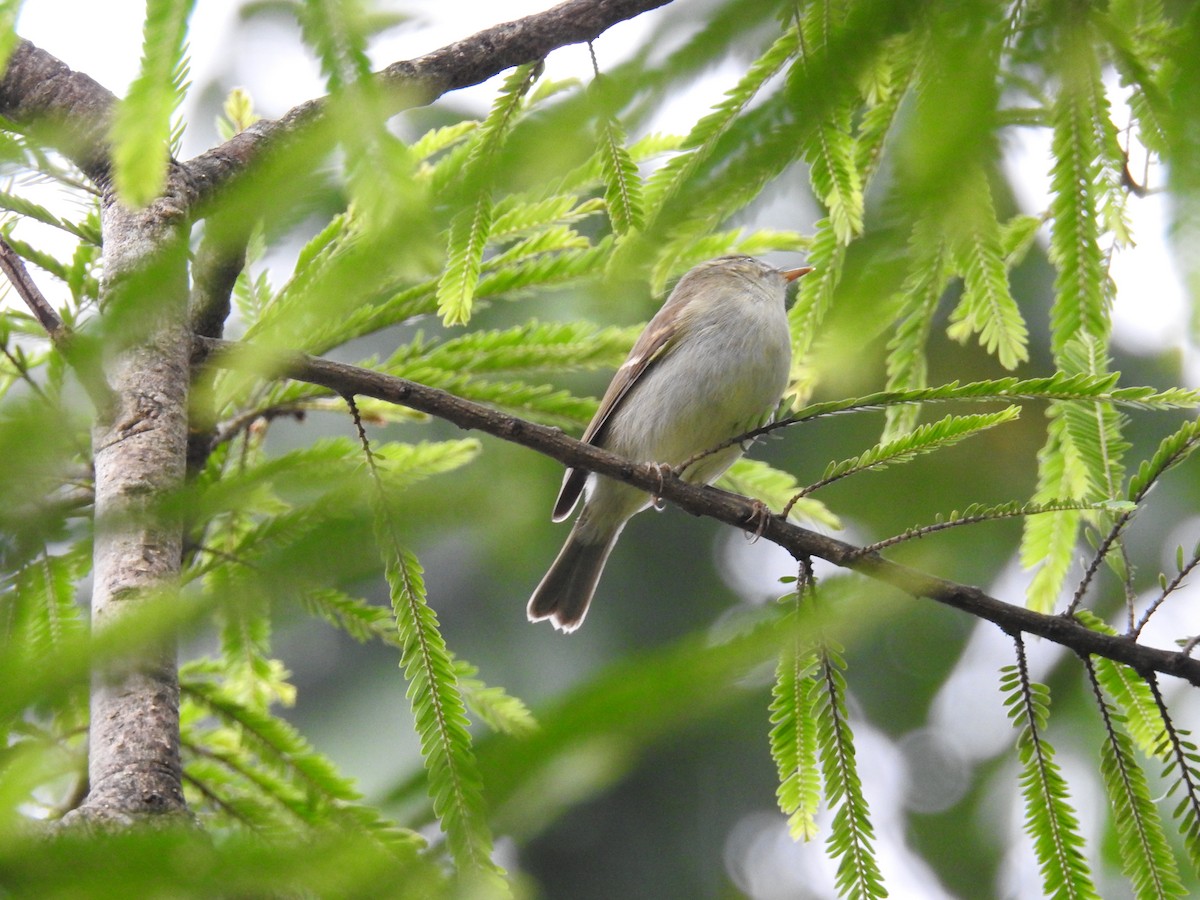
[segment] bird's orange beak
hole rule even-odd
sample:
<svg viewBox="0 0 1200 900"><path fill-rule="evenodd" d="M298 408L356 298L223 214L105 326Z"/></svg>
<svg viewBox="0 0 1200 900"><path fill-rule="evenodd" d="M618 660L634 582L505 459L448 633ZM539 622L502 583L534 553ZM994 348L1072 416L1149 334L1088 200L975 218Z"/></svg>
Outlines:
<svg viewBox="0 0 1200 900"><path fill-rule="evenodd" d="M789 283L815 270L810 266L804 266L790 270L782 270L782 274Z"/></svg>

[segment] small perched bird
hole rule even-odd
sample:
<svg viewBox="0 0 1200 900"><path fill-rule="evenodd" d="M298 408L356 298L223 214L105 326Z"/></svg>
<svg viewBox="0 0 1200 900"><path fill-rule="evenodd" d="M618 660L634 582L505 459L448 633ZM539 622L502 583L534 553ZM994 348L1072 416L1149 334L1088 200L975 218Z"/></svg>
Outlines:
<svg viewBox="0 0 1200 900"><path fill-rule="evenodd" d="M725 256L698 265L685 274L635 344L609 386L581 440L636 462L675 465L765 423L777 407L790 374L791 346L785 307L786 284L811 271L810 266L782 271L750 256ZM635 487L577 469L568 469L552 514L553 522L567 519L582 493L585 503L563 547L527 604L530 621L549 619L555 627L569 633L581 625L610 552L629 518L650 506L650 496ZM744 448L737 443L700 459L681 475L688 482L710 484L741 456Z"/></svg>

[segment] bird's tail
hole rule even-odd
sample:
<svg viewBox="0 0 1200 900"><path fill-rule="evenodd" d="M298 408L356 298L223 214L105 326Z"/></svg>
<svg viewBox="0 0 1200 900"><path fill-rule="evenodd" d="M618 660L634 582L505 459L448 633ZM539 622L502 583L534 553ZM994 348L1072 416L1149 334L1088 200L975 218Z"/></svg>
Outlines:
<svg viewBox="0 0 1200 900"><path fill-rule="evenodd" d="M620 531L609 535L584 534L577 522L554 562L533 593L527 608L528 618L532 622L550 619L555 628L567 633L574 631L582 624L609 555Z"/></svg>

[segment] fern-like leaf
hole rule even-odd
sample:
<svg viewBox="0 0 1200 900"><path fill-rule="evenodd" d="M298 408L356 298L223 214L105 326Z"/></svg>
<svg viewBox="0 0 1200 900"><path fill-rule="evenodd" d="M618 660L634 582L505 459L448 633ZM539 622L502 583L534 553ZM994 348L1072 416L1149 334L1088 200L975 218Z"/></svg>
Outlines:
<svg viewBox="0 0 1200 900"><path fill-rule="evenodd" d="M646 219L651 223L702 163L710 157L718 142L766 82L779 72L799 49L798 33L793 27L779 37L770 48L751 65L735 87L730 90L711 112L698 121L680 145L681 153L656 170L647 181L645 193Z"/></svg>
<svg viewBox="0 0 1200 900"><path fill-rule="evenodd" d="M1038 612L1048 612L1054 608L1073 561L1081 514L1078 510L1064 510L1026 520L1020 551L1021 564L1026 568L1038 568L1027 590L1027 605ZM1038 454L1039 478L1033 502L1045 503L1057 498L1074 499L1086 496L1086 472L1070 444L1064 438L1065 427L1060 418L1051 419L1047 432L1047 443Z"/></svg>
<svg viewBox="0 0 1200 900"><path fill-rule="evenodd" d="M1177 431L1161 441L1152 457L1141 464L1136 472L1130 479L1126 494L1133 503L1140 503L1154 484L1168 471L1186 460L1200 444L1200 421L1192 420L1184 423Z"/></svg>
<svg viewBox="0 0 1200 900"><path fill-rule="evenodd" d="M1100 154L1094 125L1097 113L1094 104L1101 75L1080 14L1073 11L1063 17L1060 52L1064 82L1052 109L1052 153L1055 161L1051 171L1051 231L1049 253L1056 270L1055 298L1051 313L1051 339L1053 351L1060 352L1069 341L1083 334L1106 341L1109 324L1106 310L1110 287L1100 244L1098 187L1101 182L1098 161Z"/></svg>
<svg viewBox="0 0 1200 900"><path fill-rule="evenodd" d="M398 544L387 526L381 529L386 555L386 570L402 651L400 664L409 683L408 694L422 749L434 811L446 833L448 846L457 865L463 870L498 877L500 871L491 860L492 840L486 817L482 783L469 734L465 706L458 684L453 661L439 630L436 616L426 600L422 569L414 556Z"/></svg>
<svg viewBox="0 0 1200 900"><path fill-rule="evenodd" d="M483 258L492 224L491 171L496 153L510 131L527 93L541 73L541 64L527 64L516 68L507 78L487 118L480 127L471 146L461 184L455 193L469 200L452 221L448 236L447 264L437 287L437 309L445 324L463 324L469 320Z"/></svg>
<svg viewBox="0 0 1200 900"><path fill-rule="evenodd" d="M59 217L43 206L23 196L5 191L0 191L0 208L51 226L73 235L95 246L99 246L101 239L99 230L93 222L87 221L77 223Z"/></svg>
<svg viewBox="0 0 1200 900"><path fill-rule="evenodd" d="M807 400L812 387L802 368L819 332L821 324L832 305L834 291L840 282L846 254L846 245L838 240L834 227L828 217L817 222L807 262L816 269L801 280L794 304L789 311L789 324L793 345L793 374L786 396L794 408Z"/></svg>
<svg viewBox="0 0 1200 900"><path fill-rule="evenodd" d="M835 881L840 896L857 900L887 896L874 852L874 831L857 769L856 754L845 703L846 687L843 672L845 665L836 647L827 644L822 648L817 675L811 680L809 704L817 711L817 740L827 804L835 810L826 850L839 861Z"/></svg>
<svg viewBox="0 0 1200 900"><path fill-rule="evenodd" d="M966 383L952 382L932 387L880 392L860 397L817 403L801 408L792 416L778 422L768 430L820 417L858 410L886 409L897 405L958 400L981 402L1023 400L1090 400L1117 404L1138 409L1169 409L1193 407L1200 403L1200 393L1192 390L1172 389L1160 392L1148 387L1117 388L1118 373L1096 376L1084 374L1070 375L1060 373L1046 378L1025 379L1007 378Z"/></svg>
<svg viewBox="0 0 1200 900"><path fill-rule="evenodd" d="M808 494L837 480L859 472L905 463L919 456L951 446L970 436L1016 419L1020 414L1020 407L1010 406L996 413L945 417L937 422L921 426L910 433L893 440L879 444L858 456L831 464L820 481L804 489L801 494Z"/></svg>
<svg viewBox="0 0 1200 900"><path fill-rule="evenodd" d="M298 599L305 608L341 630L360 643L378 639L388 641L395 639L395 630L392 615L387 609L371 604L364 600L331 588L301 592Z"/></svg>
<svg viewBox="0 0 1200 900"><path fill-rule="evenodd" d="M1120 485L1124 478L1122 458L1129 446L1122 436L1123 419L1108 402L1098 400L1091 403L1056 403L1051 413L1063 416L1065 435L1084 468L1086 480L1086 497L1116 498L1121 492ZM1109 371L1109 363L1103 343L1085 333L1065 344L1061 353L1063 371L1070 373L1081 373L1100 378Z"/></svg>
<svg viewBox="0 0 1200 900"><path fill-rule="evenodd" d="M622 235L643 225L642 184L635 164L626 146L626 136L618 121L611 116L603 115L600 122L599 151L602 176L605 183L605 201L614 232Z"/></svg>
<svg viewBox="0 0 1200 900"><path fill-rule="evenodd" d="M802 642L798 628L793 627L791 636L780 653L770 708L770 749L779 774L777 797L781 811L788 817L789 832L794 840L812 840L817 834L815 818L820 805L821 781L817 753L817 723L813 700L819 694L814 691L819 665L815 648ZM798 595L792 595L790 601L799 604Z"/></svg>
<svg viewBox="0 0 1200 900"><path fill-rule="evenodd" d="M899 293L902 303L897 318L899 323L887 346L887 389L893 391L925 388L927 374L926 345L938 304L952 275L947 245L928 221L915 224L909 243L909 271ZM912 404L888 406L882 440L892 440L914 430L920 411L920 405Z"/></svg>
<svg viewBox="0 0 1200 900"><path fill-rule="evenodd" d="M184 59L187 22L196 0L148 0L144 25L143 55L139 74L131 84L126 98L118 105L112 127L114 181L122 198L132 206L144 206L160 193L166 181L172 116L182 96L185 67Z"/></svg>
<svg viewBox="0 0 1200 900"><path fill-rule="evenodd" d="M971 176L963 179L964 188L970 196L966 201L972 219L960 242L959 254L964 272L964 290L962 298L952 315L948 335L963 342L971 333L978 333L980 341L988 353L994 354L1005 369L1012 369L1028 359L1028 331L1019 309L1010 292L1006 267L987 174L981 167L976 167Z"/></svg>
<svg viewBox="0 0 1200 900"><path fill-rule="evenodd" d="M499 331L475 331L438 343L429 342L420 334L397 350L382 367L384 371L420 380L415 373L427 367L458 375L469 373L481 375L514 374L573 371L620 365L637 336L638 328L598 328L582 323L531 323Z"/></svg>
<svg viewBox="0 0 1200 900"><path fill-rule="evenodd" d="M454 660L456 676L466 704L476 716L495 731L516 737L527 736L537 730L538 724L524 702L508 693L501 687L487 685L479 679L477 667L462 660Z"/></svg>
<svg viewBox="0 0 1200 900"><path fill-rule="evenodd" d="M957 527L1016 517L1024 517L1059 512L1065 510L1096 510L1130 512L1136 507L1124 501L1108 501L1096 504L1079 501L1055 502L1043 504L1012 502L991 506L979 504L967 507L963 512L953 511L945 515L939 515L933 524L913 527L898 535L865 546L862 552L875 552L900 543Z"/></svg>
<svg viewBox="0 0 1200 900"><path fill-rule="evenodd" d="M1019 731L1018 751L1022 768L1019 780L1025 804L1025 829L1032 839L1042 875L1044 894L1056 898L1098 898L1083 853L1083 840L1079 833L1078 817L1070 804L1067 785L1054 758L1054 750L1042 734L1048 724L1049 706L1049 689L1029 679L1023 643L1017 638L1016 643L1019 664L1002 669L1001 688L1010 717Z"/></svg>
<svg viewBox="0 0 1200 900"><path fill-rule="evenodd" d="M1177 861L1166 836L1146 778L1134 755L1133 742L1122 727L1123 719L1109 705L1101 690L1092 659L1088 657L1085 662L1093 692L1104 723L1106 736L1101 751L1101 774L1113 813L1123 870L1131 882L1138 900L1161 900L1188 895L1179 878Z"/></svg>
<svg viewBox="0 0 1200 900"><path fill-rule="evenodd" d="M449 258L437 290L437 311L446 325L465 324L469 318L492 221L492 201L489 194L481 194L472 205L455 216L449 231Z"/></svg>

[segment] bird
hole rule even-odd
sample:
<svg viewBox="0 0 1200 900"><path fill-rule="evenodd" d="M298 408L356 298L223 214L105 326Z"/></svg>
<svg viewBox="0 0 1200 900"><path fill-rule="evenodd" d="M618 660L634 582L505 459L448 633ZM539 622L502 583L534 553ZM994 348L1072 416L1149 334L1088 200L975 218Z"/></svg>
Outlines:
<svg viewBox="0 0 1200 900"><path fill-rule="evenodd" d="M635 462L675 467L701 453L763 425L771 419L787 385L791 363L791 343L785 304L787 284L812 271L811 266L782 270L751 256L732 255L701 262L682 276L616 372L581 440ZM566 472L552 515L554 523L567 519L582 495L584 504L562 548L528 601L527 614L531 623L549 619L555 628L569 634L582 624L611 551L628 520L651 505L651 495L635 487L573 467ZM710 484L745 452L741 442L696 459L680 476L687 482Z"/></svg>

